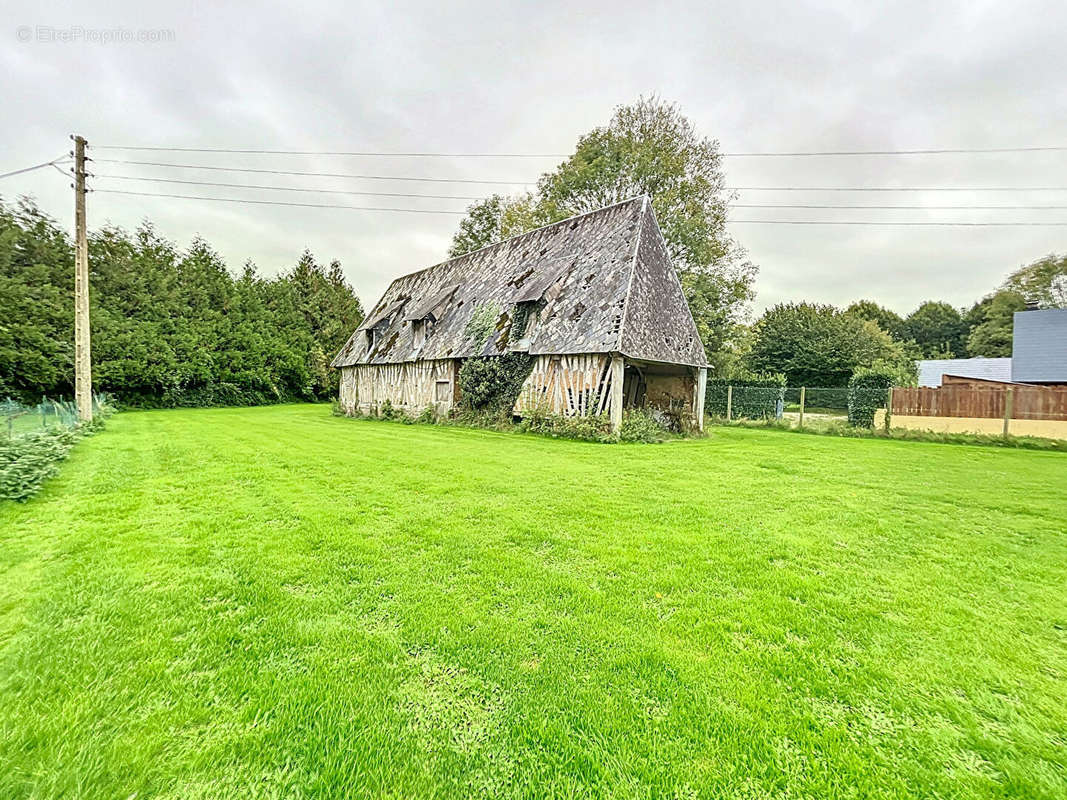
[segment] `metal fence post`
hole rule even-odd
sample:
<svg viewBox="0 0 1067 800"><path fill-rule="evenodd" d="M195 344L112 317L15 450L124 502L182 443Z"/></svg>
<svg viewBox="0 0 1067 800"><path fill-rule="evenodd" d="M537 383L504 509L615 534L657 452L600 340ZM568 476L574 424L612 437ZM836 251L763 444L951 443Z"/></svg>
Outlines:
<svg viewBox="0 0 1067 800"><path fill-rule="evenodd" d="M1014 398L1014 389L1010 386L1005 393L1003 428L1003 437L1009 437L1010 420L1013 414Z"/></svg>
<svg viewBox="0 0 1067 800"><path fill-rule="evenodd" d="M727 397L726 418L728 422L732 419L732 405L733 385L728 385Z"/></svg>
<svg viewBox="0 0 1067 800"><path fill-rule="evenodd" d="M805 409L806 387L801 387L800 392L800 398L799 402L800 406L798 427L803 429Z"/></svg>

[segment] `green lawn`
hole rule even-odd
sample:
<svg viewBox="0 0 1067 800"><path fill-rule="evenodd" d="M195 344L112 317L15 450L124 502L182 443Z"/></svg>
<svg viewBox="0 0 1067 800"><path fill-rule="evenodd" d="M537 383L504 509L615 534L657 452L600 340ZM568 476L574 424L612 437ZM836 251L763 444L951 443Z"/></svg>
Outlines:
<svg viewBox="0 0 1067 800"><path fill-rule="evenodd" d="M29 504L0 504L0 798L82 798L512 797L1067 797L1067 455L1003 449L811 436L719 427L707 439L648 446L606 446L473 430L339 419L321 405L266 408L122 413L77 447L58 478Z"/></svg>

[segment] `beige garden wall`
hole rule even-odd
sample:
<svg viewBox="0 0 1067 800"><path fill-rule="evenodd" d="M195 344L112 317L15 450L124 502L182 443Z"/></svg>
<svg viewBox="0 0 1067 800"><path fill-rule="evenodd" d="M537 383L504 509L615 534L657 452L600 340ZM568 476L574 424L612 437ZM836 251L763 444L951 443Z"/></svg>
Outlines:
<svg viewBox="0 0 1067 800"><path fill-rule="evenodd" d="M954 417L908 416L894 414L891 418L891 427L915 430L955 433L977 433L997 435L1003 434L1003 419ZM1067 440L1067 420L1044 420L1012 419L1009 423L1009 434L1017 436L1031 436ZM879 428L884 426L885 409L879 409L875 416L875 425Z"/></svg>

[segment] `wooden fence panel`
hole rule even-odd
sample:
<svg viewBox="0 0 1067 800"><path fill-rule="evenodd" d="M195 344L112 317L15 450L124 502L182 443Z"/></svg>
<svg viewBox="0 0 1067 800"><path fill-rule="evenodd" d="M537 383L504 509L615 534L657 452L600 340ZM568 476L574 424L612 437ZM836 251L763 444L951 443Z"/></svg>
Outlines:
<svg viewBox="0 0 1067 800"><path fill-rule="evenodd" d="M995 387L962 385L944 385L940 388L926 387L902 387L893 389L891 414L906 416L958 417L973 418L1003 418L1005 411L1006 393L1009 388L1013 393L1012 419L1038 419L1067 420L1067 388L1018 385Z"/></svg>

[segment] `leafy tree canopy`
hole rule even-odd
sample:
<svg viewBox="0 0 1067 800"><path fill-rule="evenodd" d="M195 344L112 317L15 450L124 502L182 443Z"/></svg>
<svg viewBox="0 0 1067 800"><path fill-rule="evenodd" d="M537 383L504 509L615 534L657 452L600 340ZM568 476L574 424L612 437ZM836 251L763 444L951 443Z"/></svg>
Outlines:
<svg viewBox="0 0 1067 800"><path fill-rule="evenodd" d="M900 315L869 300L861 300L853 303L845 309L845 313L850 314L875 323L878 327L890 334L892 338L898 341L907 341L909 337L905 321Z"/></svg>
<svg viewBox="0 0 1067 800"><path fill-rule="evenodd" d="M959 311L948 303L942 302L928 301L923 303L905 319L907 337L916 342L924 358L967 358L967 341L968 326Z"/></svg>
<svg viewBox="0 0 1067 800"><path fill-rule="evenodd" d="M832 387L845 386L857 368L881 365L914 374L914 363L907 349L874 323L853 314L841 312L832 306L805 303L777 305L767 310L754 326L751 348L746 357L747 368L759 372L784 372L790 386Z"/></svg>
<svg viewBox="0 0 1067 800"><path fill-rule="evenodd" d="M735 335L753 295L752 286L757 270L726 230L728 197L717 142L699 135L688 119L673 105L652 97L616 109L609 123L580 137L574 154L553 171L542 176L535 192L508 199L497 195L470 207L454 238L450 255L459 255L541 226L642 194L649 195L708 355L714 360Z"/></svg>
<svg viewBox="0 0 1067 800"><path fill-rule="evenodd" d="M1012 353L1014 312L1025 310L1026 303L1022 295L1013 291L1002 290L995 293L976 304L967 315L967 321L972 325L968 338L968 351L972 357L1010 357Z"/></svg>
<svg viewBox="0 0 1067 800"><path fill-rule="evenodd" d="M1019 293L1024 299L1036 301L1041 308L1067 308L1067 255L1061 256L1051 254L1019 269L1008 277L1002 288Z"/></svg>

